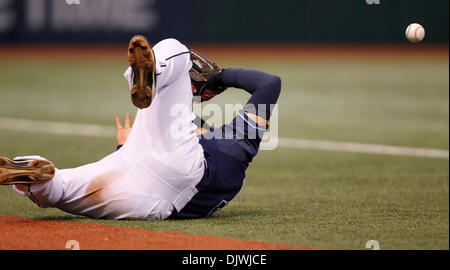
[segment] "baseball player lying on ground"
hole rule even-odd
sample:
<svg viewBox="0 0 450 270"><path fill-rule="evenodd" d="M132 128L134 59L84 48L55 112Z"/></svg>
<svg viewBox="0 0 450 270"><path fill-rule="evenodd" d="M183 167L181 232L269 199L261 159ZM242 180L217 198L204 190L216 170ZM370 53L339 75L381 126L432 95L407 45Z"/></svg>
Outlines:
<svg viewBox="0 0 450 270"><path fill-rule="evenodd" d="M72 214L108 219L182 219L207 217L233 199L242 187L247 167L257 153L264 132L268 127L272 104L276 104L280 92L281 82L279 77L257 71L240 69L221 69L200 55L192 51L175 39L166 39L151 47L143 36L135 36L130 41L128 51L129 68L125 71L125 78L130 88L133 104L139 108L133 127L129 130L129 115L126 127L122 128L117 118L119 145L117 151L94 163L71 169L56 169L53 163L39 156L18 157L12 160L0 157L0 184L11 185L16 192L29 198L40 207L55 207ZM219 128L199 129L193 122L196 116L192 111L193 94L200 96L203 102L224 91L228 87L242 88L252 95L248 102L231 122Z"/></svg>

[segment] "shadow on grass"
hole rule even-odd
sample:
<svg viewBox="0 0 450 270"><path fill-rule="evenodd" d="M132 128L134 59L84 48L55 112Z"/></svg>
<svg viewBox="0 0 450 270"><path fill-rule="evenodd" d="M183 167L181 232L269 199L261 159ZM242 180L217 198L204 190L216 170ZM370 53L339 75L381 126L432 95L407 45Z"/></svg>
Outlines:
<svg viewBox="0 0 450 270"><path fill-rule="evenodd" d="M174 223L190 221L190 222L213 221L223 221L234 220L244 218L259 218L268 214L262 210L252 209L234 209L232 210L219 211L211 216L202 218L190 219L178 219L156 220L153 221L160 222L165 222L169 221ZM66 214L68 215L53 215L43 216L32 218L35 220L39 220L46 221L44 220L55 221L75 221L79 222L94 221L102 223L115 222L124 223L132 221L141 222L150 222L154 220L143 220L123 219L119 220L103 219L93 219L88 217Z"/></svg>
<svg viewBox="0 0 450 270"><path fill-rule="evenodd" d="M87 217L71 215L66 215L68 216L46 216L34 218L32 219L44 221L46 220L53 221L86 221L90 219Z"/></svg>

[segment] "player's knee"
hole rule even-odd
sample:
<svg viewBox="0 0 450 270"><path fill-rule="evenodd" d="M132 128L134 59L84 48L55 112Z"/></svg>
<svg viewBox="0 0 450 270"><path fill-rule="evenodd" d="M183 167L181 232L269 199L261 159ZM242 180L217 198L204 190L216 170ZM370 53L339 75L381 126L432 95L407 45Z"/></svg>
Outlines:
<svg viewBox="0 0 450 270"><path fill-rule="evenodd" d="M177 39L171 38L169 38L159 42L158 46L162 46L166 48L171 48L169 49L175 52L184 52L189 51L187 47L179 41Z"/></svg>
<svg viewBox="0 0 450 270"><path fill-rule="evenodd" d="M176 39L174 38L169 38L165 39L159 42L165 43L163 44L165 45L171 45L173 46L182 45L182 43Z"/></svg>

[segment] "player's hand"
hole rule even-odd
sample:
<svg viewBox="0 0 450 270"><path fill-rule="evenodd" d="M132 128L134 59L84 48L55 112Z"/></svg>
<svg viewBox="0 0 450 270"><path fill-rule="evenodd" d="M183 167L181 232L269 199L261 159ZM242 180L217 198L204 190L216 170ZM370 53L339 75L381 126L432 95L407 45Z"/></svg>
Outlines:
<svg viewBox="0 0 450 270"><path fill-rule="evenodd" d="M117 137L116 136L117 144L118 145L124 145L131 131L130 118L130 113L127 113L125 118L125 122L123 127L122 125L119 117L116 117Z"/></svg>

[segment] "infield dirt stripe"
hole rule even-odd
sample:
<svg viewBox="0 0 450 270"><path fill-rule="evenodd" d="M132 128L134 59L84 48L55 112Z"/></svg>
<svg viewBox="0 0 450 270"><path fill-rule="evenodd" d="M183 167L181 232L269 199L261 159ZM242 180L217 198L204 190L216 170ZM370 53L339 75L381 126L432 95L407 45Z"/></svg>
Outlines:
<svg viewBox="0 0 450 270"><path fill-rule="evenodd" d="M293 149L304 149L330 151L348 152L353 153L377 154L416 157L436 158L449 159L449 151L447 150L407 147L386 145L368 144L349 142L342 142L315 140L284 138L280 137L278 140L278 147ZM0 129L29 132L36 132L65 135L107 137L114 137L116 131L115 127L111 126L88 124L81 124L62 122L21 119L5 118L0 118Z"/></svg>
<svg viewBox="0 0 450 270"><path fill-rule="evenodd" d="M0 215L0 226L2 229L0 236L0 250L65 250L67 242L71 240L76 240L79 244L80 250L316 250L320 248L276 244L212 236L198 235L175 232L163 232L123 227L111 226L101 224L83 223L35 219L19 217L4 216Z"/></svg>

